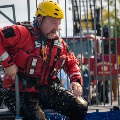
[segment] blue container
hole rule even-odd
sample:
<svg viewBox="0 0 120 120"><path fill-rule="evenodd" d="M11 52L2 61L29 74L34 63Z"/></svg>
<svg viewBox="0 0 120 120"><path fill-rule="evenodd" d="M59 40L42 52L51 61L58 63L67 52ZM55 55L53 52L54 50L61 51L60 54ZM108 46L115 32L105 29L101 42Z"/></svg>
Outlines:
<svg viewBox="0 0 120 120"><path fill-rule="evenodd" d="M69 120L68 117L65 116L55 112L51 113L52 112L45 112L47 119L48 120Z"/></svg>

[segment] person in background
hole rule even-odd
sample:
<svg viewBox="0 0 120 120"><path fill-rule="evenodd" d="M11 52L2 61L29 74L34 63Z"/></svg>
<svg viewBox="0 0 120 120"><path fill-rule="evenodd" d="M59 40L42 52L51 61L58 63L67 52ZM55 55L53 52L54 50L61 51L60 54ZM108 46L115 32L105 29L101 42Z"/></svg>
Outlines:
<svg viewBox="0 0 120 120"><path fill-rule="evenodd" d="M83 92L82 97L89 102L90 102L90 101L92 98L92 92L91 79L91 75L90 77L88 69L84 64L83 66L84 60L84 55L82 54L78 54L77 57L77 59L79 63L79 68L82 72L83 80Z"/></svg>
<svg viewBox="0 0 120 120"><path fill-rule="evenodd" d="M116 78L112 80L112 89L114 97L113 101L118 101L118 86L120 85L117 84L119 80L119 77L118 79Z"/></svg>
<svg viewBox="0 0 120 120"><path fill-rule="evenodd" d="M13 26L6 26L0 29L0 61L4 69L5 75L3 79L3 95L4 99L9 107L10 111L15 114L15 106L16 104L15 99L14 82L17 74L19 79L20 97L20 114L24 120L46 120L46 115L45 117L44 109L52 109L59 113L69 117L70 120L84 120L88 109L88 103L81 97L82 93L82 77L78 66L78 62L74 54L70 49L62 38L58 36L58 32L60 27L61 21L64 17L64 13L62 9L58 3L52 0L45 0L40 2L37 8L34 20L32 25L28 23L24 22L12 25ZM60 81L57 77L58 72L62 67L70 79L70 90L74 92L66 91L61 85Z"/></svg>
<svg viewBox="0 0 120 120"><path fill-rule="evenodd" d="M99 99L99 103L101 104L102 103L109 103L109 95L108 97L109 91L109 80L98 80L98 91L99 95L98 93L99 97L98 95ZM101 62L102 60L99 53L97 51L97 63ZM104 91L105 89L105 93L104 95ZM107 50L107 49L106 48L106 50Z"/></svg>
<svg viewBox="0 0 120 120"><path fill-rule="evenodd" d="M99 99L100 104L103 103L109 103L109 95L108 97L109 93L109 85L108 84L109 80L104 80L106 81L101 80L101 82L99 79L98 83L98 87ZM104 91L105 89L105 93L104 95ZM104 87L105 87L105 88L104 89Z"/></svg>
<svg viewBox="0 0 120 120"><path fill-rule="evenodd" d="M70 80L67 76L67 74L63 71L65 70L61 69L57 76L60 80L62 85L64 86L66 90L69 90Z"/></svg>

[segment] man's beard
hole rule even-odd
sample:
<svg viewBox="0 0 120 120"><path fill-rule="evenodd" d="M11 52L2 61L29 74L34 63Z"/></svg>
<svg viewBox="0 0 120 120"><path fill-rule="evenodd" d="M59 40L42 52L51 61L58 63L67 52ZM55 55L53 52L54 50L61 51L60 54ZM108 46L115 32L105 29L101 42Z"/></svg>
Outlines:
<svg viewBox="0 0 120 120"><path fill-rule="evenodd" d="M46 33L46 37L47 37L51 34L55 34L52 36L55 37L57 33L57 31L56 30L52 30L48 33Z"/></svg>

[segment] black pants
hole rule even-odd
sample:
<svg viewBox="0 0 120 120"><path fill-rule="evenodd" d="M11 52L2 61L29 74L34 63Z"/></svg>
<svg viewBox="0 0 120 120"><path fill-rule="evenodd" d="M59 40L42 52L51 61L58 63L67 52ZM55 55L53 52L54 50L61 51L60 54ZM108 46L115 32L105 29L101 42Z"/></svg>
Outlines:
<svg viewBox="0 0 120 120"><path fill-rule="evenodd" d="M105 81L105 95L104 94L104 90L103 92L104 88L103 90L104 86L102 83L101 85L101 81L98 81L98 86L99 98L100 102L104 102L105 100L105 103L109 103L109 95L108 97L109 90L108 85L108 81L109 80Z"/></svg>
<svg viewBox="0 0 120 120"><path fill-rule="evenodd" d="M70 120L84 120L86 114L88 109L88 105L86 101L82 98L77 98L73 96L71 92L67 91L62 87L57 84L54 85L41 87L39 93L20 93L20 106L21 116L24 116L24 120L46 120L45 114L44 113L44 109L53 109L57 112L64 115L68 116ZM8 91L4 89L3 94L4 92L4 98L10 110L15 113L15 93Z"/></svg>

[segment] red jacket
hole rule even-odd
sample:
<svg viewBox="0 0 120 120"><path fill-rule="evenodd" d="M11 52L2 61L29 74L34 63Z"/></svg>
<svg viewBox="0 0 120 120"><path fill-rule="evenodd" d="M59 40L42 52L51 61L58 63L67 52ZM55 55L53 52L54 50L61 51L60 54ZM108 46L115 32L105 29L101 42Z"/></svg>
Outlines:
<svg viewBox="0 0 120 120"><path fill-rule="evenodd" d="M33 34L31 31L24 26L18 25L12 25L14 26L10 26L0 29L0 61L3 67L8 67L14 64L14 63L18 66L19 70L20 71L29 76L33 77L40 78L39 83L41 85L47 85L48 83L48 77L50 76L55 77L57 74L59 69L62 67L68 75L71 81L71 82L76 81L82 84L82 79L78 65L77 59L75 57L73 52L69 51L69 50L66 44L62 39L57 36L56 37L55 39L51 40L47 40L46 49L47 60L44 60L43 58L43 54L39 51L41 50L40 47L41 47L40 43L39 39L40 40L38 36ZM39 31L35 28L32 29L35 31L40 35Z"/></svg>

